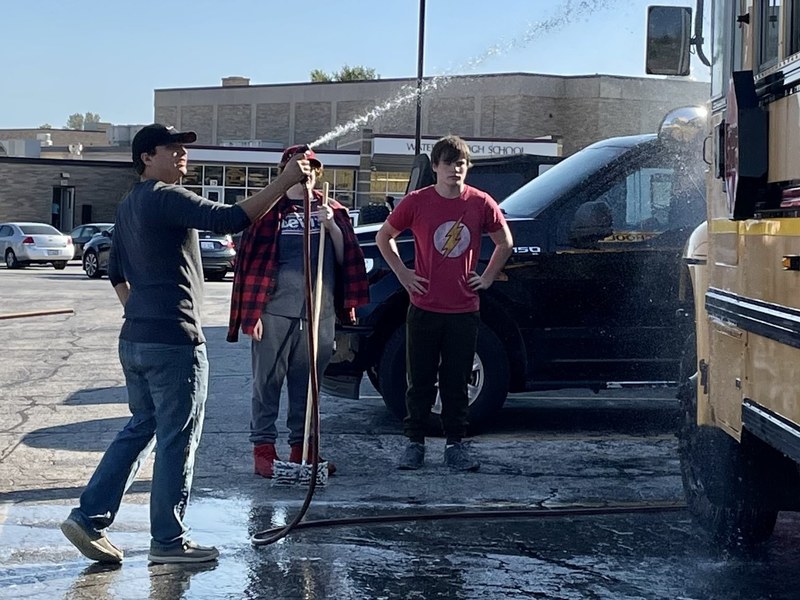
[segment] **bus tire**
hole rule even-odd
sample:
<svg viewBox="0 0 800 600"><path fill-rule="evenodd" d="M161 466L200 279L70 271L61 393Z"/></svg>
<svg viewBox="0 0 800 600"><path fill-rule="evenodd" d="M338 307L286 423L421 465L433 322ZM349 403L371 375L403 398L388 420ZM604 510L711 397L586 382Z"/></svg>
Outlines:
<svg viewBox="0 0 800 600"><path fill-rule="evenodd" d="M682 480L688 508L694 519L710 533L714 541L728 547L757 545L769 539L775 527L778 510L771 493L770 481L764 481L770 476L769 459L770 449L745 431L740 443L717 427L697 425L697 389L694 378L682 385L679 394L682 422L678 432L678 445Z"/></svg>

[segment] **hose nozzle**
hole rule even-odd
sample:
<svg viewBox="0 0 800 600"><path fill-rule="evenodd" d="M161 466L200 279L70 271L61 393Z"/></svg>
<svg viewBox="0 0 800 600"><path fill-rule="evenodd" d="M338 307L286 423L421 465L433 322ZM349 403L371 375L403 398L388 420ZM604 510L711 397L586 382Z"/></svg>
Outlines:
<svg viewBox="0 0 800 600"><path fill-rule="evenodd" d="M307 144L302 144L304 145L299 145L294 153L294 155L299 154L304 154L308 151L310 150L310 146ZM301 181L301 183L307 183L309 179L309 178L306 174Z"/></svg>

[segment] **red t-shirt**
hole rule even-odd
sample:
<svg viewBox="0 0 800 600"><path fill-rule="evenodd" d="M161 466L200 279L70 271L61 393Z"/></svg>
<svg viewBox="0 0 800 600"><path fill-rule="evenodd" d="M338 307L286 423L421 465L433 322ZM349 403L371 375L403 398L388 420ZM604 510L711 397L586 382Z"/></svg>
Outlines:
<svg viewBox="0 0 800 600"><path fill-rule="evenodd" d="M421 309L441 313L465 313L479 310L479 295L468 286L469 272L475 269L480 252L481 234L495 232L503 227L505 220L497 204L489 194L467 185L458 198L445 198L436 191L434 185L409 193L390 215L388 221L391 226L400 231L411 229L415 242L415 272L429 281L427 294L412 294L411 303Z"/></svg>

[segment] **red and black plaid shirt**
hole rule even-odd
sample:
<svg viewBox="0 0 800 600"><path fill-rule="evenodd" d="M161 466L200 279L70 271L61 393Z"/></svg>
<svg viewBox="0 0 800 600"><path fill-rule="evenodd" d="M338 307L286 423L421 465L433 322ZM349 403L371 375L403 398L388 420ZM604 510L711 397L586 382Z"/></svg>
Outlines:
<svg viewBox="0 0 800 600"><path fill-rule="evenodd" d="M243 233L237 253L234 274L227 341L236 343L240 327L244 334L252 335L254 328L273 292L277 280L278 258L278 237L283 216L289 203L285 197L258 221L247 228ZM342 232L344 245L343 263L336 268L337 278L335 300L337 315L354 320L354 308L369 303L368 285L363 254L356 237L346 207L329 198L329 204L334 210L334 220ZM314 197L319 201L323 196L315 190Z"/></svg>

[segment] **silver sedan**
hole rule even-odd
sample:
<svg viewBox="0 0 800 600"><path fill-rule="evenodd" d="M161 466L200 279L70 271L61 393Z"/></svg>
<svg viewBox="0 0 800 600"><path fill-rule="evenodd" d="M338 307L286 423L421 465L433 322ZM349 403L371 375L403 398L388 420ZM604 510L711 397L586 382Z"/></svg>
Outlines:
<svg viewBox="0 0 800 600"><path fill-rule="evenodd" d="M3 255L6 267L10 269L23 268L30 264L51 264L57 269L64 269L69 261L74 257L75 250L71 237L62 233L52 226L44 223L22 222L0 223L0 250Z"/></svg>

